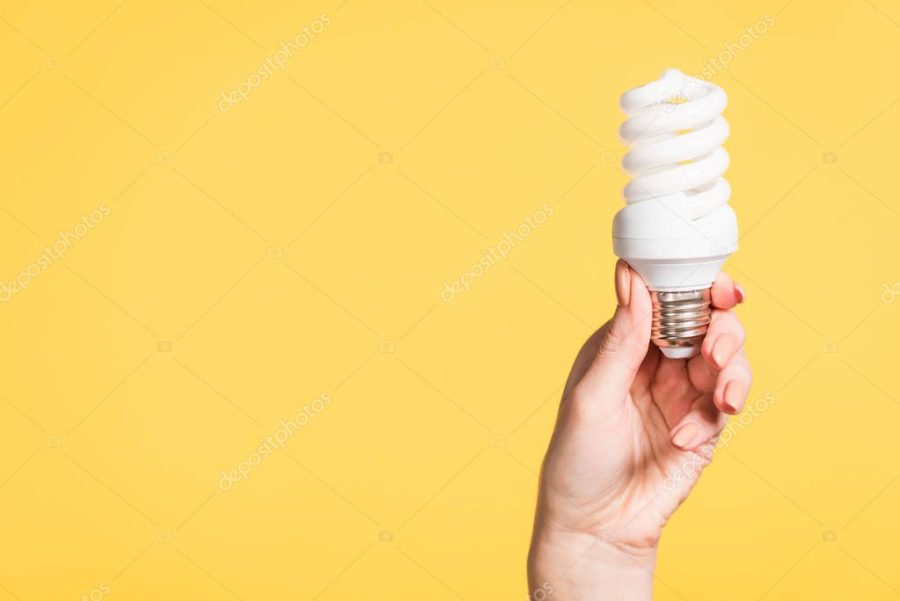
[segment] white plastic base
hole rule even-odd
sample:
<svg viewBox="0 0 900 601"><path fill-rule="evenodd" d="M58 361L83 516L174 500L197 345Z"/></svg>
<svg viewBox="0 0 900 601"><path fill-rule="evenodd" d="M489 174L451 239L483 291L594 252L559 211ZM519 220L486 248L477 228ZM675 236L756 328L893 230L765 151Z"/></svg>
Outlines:
<svg viewBox="0 0 900 601"><path fill-rule="evenodd" d="M728 255L713 256L689 260L665 260L643 259L619 255L637 271L651 290L660 291L676 291L695 290L709 287L715 279Z"/></svg>
<svg viewBox="0 0 900 601"><path fill-rule="evenodd" d="M671 359L687 359L697 355L700 351L700 346L692 346L690 347L665 347L660 349L664 356Z"/></svg>

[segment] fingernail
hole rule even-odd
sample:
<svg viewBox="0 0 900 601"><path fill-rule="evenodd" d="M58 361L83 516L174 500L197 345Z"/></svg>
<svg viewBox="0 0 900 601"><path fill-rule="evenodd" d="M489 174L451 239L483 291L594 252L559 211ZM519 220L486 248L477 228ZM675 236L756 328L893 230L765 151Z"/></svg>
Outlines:
<svg viewBox="0 0 900 601"><path fill-rule="evenodd" d="M739 284L735 283L734 286L738 304L743 303L746 297L745 291Z"/></svg>
<svg viewBox="0 0 900 601"><path fill-rule="evenodd" d="M699 433L700 431L698 426L694 423L689 422L675 432L672 438L672 443L679 448L686 449L692 448L692 443Z"/></svg>
<svg viewBox="0 0 900 601"><path fill-rule="evenodd" d="M718 368L723 368L733 352L735 343L734 339L730 335L724 334L715 342L712 351L712 357L715 363Z"/></svg>
<svg viewBox="0 0 900 601"><path fill-rule="evenodd" d="M617 261L615 274L616 280L616 286L617 302L620 307L626 307L630 304L631 278L630 268L627 263L621 259Z"/></svg>
<svg viewBox="0 0 900 601"><path fill-rule="evenodd" d="M723 396L723 403L730 414L737 414L741 410L746 394L743 384L736 380L732 380L726 384Z"/></svg>

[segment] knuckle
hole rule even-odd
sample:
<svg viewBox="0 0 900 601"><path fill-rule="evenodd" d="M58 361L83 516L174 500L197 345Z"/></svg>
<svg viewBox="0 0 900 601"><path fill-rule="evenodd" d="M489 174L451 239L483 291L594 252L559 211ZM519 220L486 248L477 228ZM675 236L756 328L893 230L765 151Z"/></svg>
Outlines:
<svg viewBox="0 0 900 601"><path fill-rule="evenodd" d="M620 349L625 337L614 321L605 330L600 339L597 351L597 354L601 356L615 354Z"/></svg>

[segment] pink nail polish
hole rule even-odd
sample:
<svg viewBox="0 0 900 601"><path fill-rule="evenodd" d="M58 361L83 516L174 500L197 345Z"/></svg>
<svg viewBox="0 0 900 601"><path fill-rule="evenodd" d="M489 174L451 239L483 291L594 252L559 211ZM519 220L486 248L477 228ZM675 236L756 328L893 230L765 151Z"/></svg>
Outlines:
<svg viewBox="0 0 900 601"><path fill-rule="evenodd" d="M746 396L746 392L743 385L739 381L733 380L726 385L723 395L723 404L730 409L729 413L735 414L739 412Z"/></svg>
<svg viewBox="0 0 900 601"><path fill-rule="evenodd" d="M746 297L745 291L743 289L739 284L735 284L734 287L737 298L737 304L743 303Z"/></svg>
<svg viewBox="0 0 900 601"><path fill-rule="evenodd" d="M730 357L734 349L734 340L730 335L724 334L715 343L712 350L712 356L714 361L719 369L723 368Z"/></svg>
<svg viewBox="0 0 900 601"><path fill-rule="evenodd" d="M674 435L671 442L676 446L683 449L690 448L693 440L697 435L699 431L699 427L693 423L689 423L682 426Z"/></svg>

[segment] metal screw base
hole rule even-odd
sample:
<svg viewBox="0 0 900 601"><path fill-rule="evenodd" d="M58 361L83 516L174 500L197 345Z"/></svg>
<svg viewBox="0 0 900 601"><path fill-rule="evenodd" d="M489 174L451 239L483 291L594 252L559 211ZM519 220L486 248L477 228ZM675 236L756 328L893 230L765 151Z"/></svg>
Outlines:
<svg viewBox="0 0 900 601"><path fill-rule="evenodd" d="M652 307L652 318L651 337L654 344L659 347L665 356L671 358L689 358L699 353L701 343L706 333L711 316L711 288L673 292L659 291L651 291Z"/></svg>

